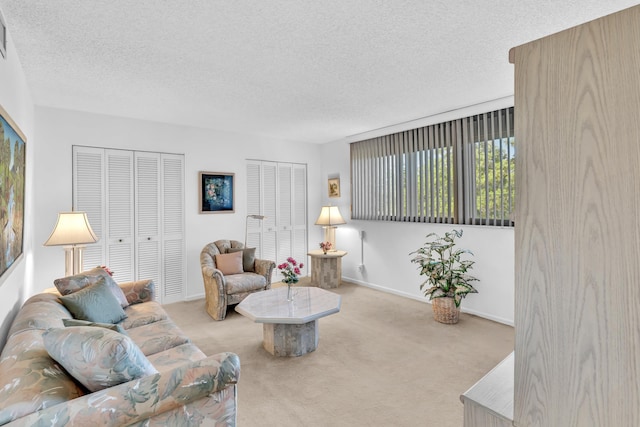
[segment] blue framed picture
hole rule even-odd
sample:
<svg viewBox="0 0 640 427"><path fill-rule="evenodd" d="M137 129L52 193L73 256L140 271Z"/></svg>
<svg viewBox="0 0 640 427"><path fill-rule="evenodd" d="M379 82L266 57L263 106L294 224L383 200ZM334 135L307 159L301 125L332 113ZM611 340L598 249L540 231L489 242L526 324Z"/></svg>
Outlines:
<svg viewBox="0 0 640 427"><path fill-rule="evenodd" d="M203 172L199 172L200 204L199 213L234 213L234 173Z"/></svg>
<svg viewBox="0 0 640 427"><path fill-rule="evenodd" d="M4 109L0 106L0 277L4 274L23 253L24 217L25 195L26 138Z"/></svg>

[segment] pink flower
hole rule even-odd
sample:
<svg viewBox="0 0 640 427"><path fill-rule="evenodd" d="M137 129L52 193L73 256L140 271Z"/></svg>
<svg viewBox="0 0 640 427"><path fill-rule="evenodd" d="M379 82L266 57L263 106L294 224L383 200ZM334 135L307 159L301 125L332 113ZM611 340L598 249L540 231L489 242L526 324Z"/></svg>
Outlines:
<svg viewBox="0 0 640 427"><path fill-rule="evenodd" d="M304 266L303 262L302 264L301 262L299 265L300 268L303 268Z"/></svg>
<svg viewBox="0 0 640 427"><path fill-rule="evenodd" d="M297 267L295 267L294 270L293 270L295 274L300 274L301 272L299 268Z"/></svg>
<svg viewBox="0 0 640 427"><path fill-rule="evenodd" d="M295 258L294 260L292 257L288 257L290 258L287 258L287 261L293 265L295 266L296 264Z"/></svg>

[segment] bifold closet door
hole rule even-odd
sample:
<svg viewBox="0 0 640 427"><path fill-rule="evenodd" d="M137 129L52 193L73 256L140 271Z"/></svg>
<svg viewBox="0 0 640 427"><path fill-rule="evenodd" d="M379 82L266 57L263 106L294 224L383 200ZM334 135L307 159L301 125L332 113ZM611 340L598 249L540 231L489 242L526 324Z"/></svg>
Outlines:
<svg viewBox="0 0 640 427"><path fill-rule="evenodd" d="M118 282L146 279L152 279L156 285L156 299L165 304L184 299L186 280L184 226L184 155L73 146L73 209L87 212L90 223L99 239L97 243L87 246L84 259L84 270L100 265L107 265L114 273L114 279Z"/></svg>
<svg viewBox="0 0 640 427"><path fill-rule="evenodd" d="M163 283L161 299L162 303L168 303L183 300L185 296L186 274L185 266L186 260L185 232L184 227L185 222L184 201L184 155L161 154L161 186L160 209L162 229L162 271Z"/></svg>
<svg viewBox="0 0 640 427"><path fill-rule="evenodd" d="M299 262L305 262L307 258L307 188L306 165L289 163L281 163L253 160L249 160L247 164L247 215L257 214L266 216L263 221L247 218L247 246L257 248L256 254L261 258L273 260L278 264L283 262L289 257L293 257Z"/></svg>
<svg viewBox="0 0 640 427"><path fill-rule="evenodd" d="M247 164L247 215L259 215L263 212L262 205L261 167L260 162L250 161ZM256 257L264 260L262 252L262 221L257 219L246 217L246 245L250 248L256 248Z"/></svg>
<svg viewBox="0 0 640 427"><path fill-rule="evenodd" d="M106 258L104 241L105 233L105 171L105 164L104 149L88 147L73 147L73 210L86 212L90 224L98 239L98 243L87 245L84 252L83 263L83 271L104 264Z"/></svg>
<svg viewBox="0 0 640 427"><path fill-rule="evenodd" d="M101 148L73 146L73 210L86 212L91 226L99 240L94 244L87 245L85 249L83 270L87 270L100 265L107 265L114 273L114 279L119 282L134 280L133 244L134 240L133 159L133 152L121 150L108 150Z"/></svg>
<svg viewBox="0 0 640 427"><path fill-rule="evenodd" d="M158 287L163 283L161 264L161 233L160 210L160 153L135 152L135 252L136 280L147 279L152 279ZM158 293L157 298L161 297Z"/></svg>
<svg viewBox="0 0 640 427"><path fill-rule="evenodd" d="M106 248L106 264L113 272L115 282L122 282L135 280L134 258L134 177L133 166L134 152L122 150L105 150L106 172L106 191L107 207L105 240Z"/></svg>

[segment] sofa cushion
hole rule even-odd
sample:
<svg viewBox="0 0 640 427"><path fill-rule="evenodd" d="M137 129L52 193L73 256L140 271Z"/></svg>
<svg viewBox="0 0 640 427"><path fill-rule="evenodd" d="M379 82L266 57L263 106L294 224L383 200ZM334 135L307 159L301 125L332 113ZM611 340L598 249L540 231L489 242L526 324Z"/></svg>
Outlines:
<svg viewBox="0 0 640 427"><path fill-rule="evenodd" d="M105 269L101 267L97 267L90 270L85 271L75 275L54 280L54 284L62 296L69 295L97 282L102 278L110 290L118 300L120 304L123 308L128 306L129 304L125 295L122 290Z"/></svg>
<svg viewBox="0 0 640 427"><path fill-rule="evenodd" d="M137 344L144 355L147 356L190 342L190 340L179 328L173 321L167 319L130 329L127 332L130 338Z"/></svg>
<svg viewBox="0 0 640 427"><path fill-rule="evenodd" d="M219 254L215 256L216 268L220 270L224 276L231 275L243 273L243 261L241 252L232 252L234 253Z"/></svg>
<svg viewBox="0 0 640 427"><path fill-rule="evenodd" d="M148 359L157 370L162 373L162 372L173 369L182 365L198 360L206 358L206 356L198 347L191 343L186 343L152 355L147 356Z"/></svg>
<svg viewBox="0 0 640 427"><path fill-rule="evenodd" d="M227 253L242 252L243 256L243 272L254 272L255 270L254 263L255 265L255 254L256 248L244 248L246 249L238 248L229 248Z"/></svg>
<svg viewBox="0 0 640 427"><path fill-rule="evenodd" d="M125 311L127 318L120 323L126 330L128 330L163 320L168 318L167 314L160 304L154 301L137 304L133 304L126 308Z"/></svg>
<svg viewBox="0 0 640 427"><path fill-rule="evenodd" d="M91 391L98 391L128 381L157 373L157 371L128 336L103 328L79 326L64 328L54 328L43 333L44 344L50 356L59 363L78 381Z"/></svg>
<svg viewBox="0 0 640 427"><path fill-rule="evenodd" d="M43 330L33 329L23 331L13 335L8 339L0 358L0 425L32 413L41 409L53 406L81 396L85 393L56 361L51 358L45 349L42 336Z"/></svg>
<svg viewBox="0 0 640 427"><path fill-rule="evenodd" d="M253 273L243 273L225 277L227 294L234 294L238 293L249 292L260 289L264 289L266 285L266 280L264 276Z"/></svg>
<svg viewBox="0 0 640 427"><path fill-rule="evenodd" d="M29 298L17 314L13 322L8 336L27 330L35 329L46 330L52 327L63 327L62 319L73 317L70 313L59 301L57 296L51 295L51 300L47 301L40 299Z"/></svg>
<svg viewBox="0 0 640 427"><path fill-rule="evenodd" d="M103 323L93 322L84 320L76 319L62 319L63 323L65 327L78 326L83 326L100 327L115 331L120 333L127 334L126 330L119 324Z"/></svg>
<svg viewBox="0 0 640 427"><path fill-rule="evenodd" d="M78 319L102 323L116 323L126 318L126 315L119 302L110 290L104 280L104 278L100 278L94 283L68 295L60 297L62 304Z"/></svg>

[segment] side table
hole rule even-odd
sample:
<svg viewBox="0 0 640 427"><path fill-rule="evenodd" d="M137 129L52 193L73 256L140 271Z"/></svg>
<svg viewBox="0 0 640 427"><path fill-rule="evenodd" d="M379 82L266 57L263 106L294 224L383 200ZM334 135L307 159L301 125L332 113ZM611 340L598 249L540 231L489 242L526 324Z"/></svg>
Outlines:
<svg viewBox="0 0 640 427"><path fill-rule="evenodd" d="M341 280L341 258L348 253L345 251L330 251L325 254L319 249L308 252L308 254L311 258L311 286L316 286L323 289L337 288L340 284Z"/></svg>

